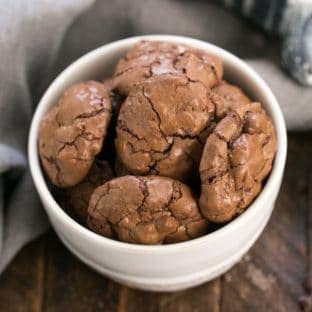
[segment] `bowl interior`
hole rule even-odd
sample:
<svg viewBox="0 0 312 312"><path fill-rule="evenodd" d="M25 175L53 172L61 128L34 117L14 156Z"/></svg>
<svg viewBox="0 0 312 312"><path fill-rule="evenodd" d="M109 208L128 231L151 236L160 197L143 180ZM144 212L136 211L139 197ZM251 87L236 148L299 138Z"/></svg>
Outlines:
<svg viewBox="0 0 312 312"><path fill-rule="evenodd" d="M118 59L124 55L131 46L140 40L158 40L174 42L184 44L196 48L202 49L210 53L218 55L223 62L226 79L233 82L242 88L253 100L261 102L268 113L272 118L277 134L277 153L272 171L262 191L256 199L248 208L244 213L226 225L212 233L190 241L170 245L170 249L174 245L186 245L205 238L211 237L221 231L225 231L235 226L255 210L254 206L259 205L261 201L265 196L269 196L269 192L270 186L283 172L286 156L286 146L287 144L285 123L279 106L274 96L269 88L256 72L253 71L247 64L228 52L211 44L201 41L185 37L156 35L148 36L135 37L114 42L92 51L79 59L63 71L52 83L42 98L38 106L32 122L29 139L28 152L31 172L37 189L41 198L47 206L62 218L67 218L67 222L68 226L76 226L78 231L84 231L86 235L93 235L104 241L108 241L114 244L125 245L129 246L129 244L111 240L93 233L79 224L68 216L56 202L53 198L48 188L41 169L37 150L38 130L41 118L57 101L65 89L77 82L92 79L100 81L110 76ZM152 248L157 246L146 246L130 244L139 248ZM159 246L165 248L168 246Z"/></svg>

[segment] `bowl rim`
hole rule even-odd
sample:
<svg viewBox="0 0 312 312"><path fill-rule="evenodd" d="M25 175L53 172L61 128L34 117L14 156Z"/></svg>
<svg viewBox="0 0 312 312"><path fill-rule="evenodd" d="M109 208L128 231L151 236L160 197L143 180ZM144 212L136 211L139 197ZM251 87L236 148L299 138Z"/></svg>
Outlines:
<svg viewBox="0 0 312 312"><path fill-rule="evenodd" d="M229 232L234 231L243 223L255 217L257 212L260 208L262 202L267 203L270 196L276 196L276 189L273 185L279 184L281 180L285 166L287 150L287 138L285 121L280 107L270 88L257 72L243 61L231 53L211 43L189 37L170 35L146 35L140 36L130 37L105 44L85 54L72 63L61 72L50 84L41 98L33 116L29 133L28 142L28 158L30 170L36 189L42 201L46 203L43 207L69 227L77 234L86 236L89 239L97 242L105 247L134 252L145 253L171 253L181 249L190 248L196 245L206 243L211 240L215 240L220 238ZM194 239L188 241L165 245L144 245L128 243L110 239L93 232L86 227L80 224L66 213L56 201L49 190L41 169L37 147L39 123L46 108L48 98L55 93L54 89L65 81L63 76L71 75L72 71L88 62L94 57L108 49L121 49L127 46L131 45L140 40L144 40L167 41L175 43L180 43L199 48L218 55L222 61L226 60L249 76L265 96L271 111L271 117L273 121L277 138L277 151L271 172L261 192L244 213L215 231Z"/></svg>

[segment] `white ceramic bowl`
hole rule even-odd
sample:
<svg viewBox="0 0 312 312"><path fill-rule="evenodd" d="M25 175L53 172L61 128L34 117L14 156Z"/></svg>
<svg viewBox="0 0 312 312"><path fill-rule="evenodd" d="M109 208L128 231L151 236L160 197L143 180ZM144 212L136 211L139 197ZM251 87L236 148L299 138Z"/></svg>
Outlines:
<svg viewBox="0 0 312 312"><path fill-rule="evenodd" d="M36 187L44 207L55 230L64 243L75 255L92 268L116 281L141 289L161 291L171 291L183 289L203 283L216 277L228 270L243 256L254 243L263 230L269 219L281 184L286 157L287 141L285 124L280 107L270 89L257 73L241 60L223 49L202 41L184 37L162 35L152 36L134 37L107 44L85 55L72 64L56 78L45 93L40 102L33 118L29 137L28 150L31 173ZM245 212L237 218L217 231L187 242L169 245L148 246L124 243L106 238L96 234L79 224L65 213L55 200L49 190L41 169L37 150L38 132L40 121L45 113L55 104L64 90L74 83L90 79L102 79L110 75L116 62L133 44L142 39L170 41L176 43L180 43L218 55L222 59L225 70L225 77L243 88L252 98L261 102L273 120L277 134L277 153L272 171L261 193Z"/></svg>

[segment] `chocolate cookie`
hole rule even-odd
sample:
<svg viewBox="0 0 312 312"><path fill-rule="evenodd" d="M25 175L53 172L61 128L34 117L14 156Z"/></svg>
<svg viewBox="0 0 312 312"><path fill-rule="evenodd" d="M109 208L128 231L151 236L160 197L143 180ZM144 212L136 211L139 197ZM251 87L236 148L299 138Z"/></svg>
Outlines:
<svg viewBox="0 0 312 312"><path fill-rule="evenodd" d="M242 91L241 89L225 81L222 81L209 92L210 97L215 106L215 112L217 121L218 120L226 116L227 113L234 111L238 114L240 118L243 118L247 106L251 101Z"/></svg>
<svg viewBox="0 0 312 312"><path fill-rule="evenodd" d="M41 122L39 133L39 152L42 163L46 173L54 185L61 187L67 187L75 185L83 180L87 174L93 162L95 156L100 152L107 130L111 116L111 105L108 93L101 82L89 81L87 82L79 83L66 90L59 102L46 115Z"/></svg>
<svg viewBox="0 0 312 312"><path fill-rule="evenodd" d="M133 174L137 175L156 174L186 181L199 162L202 150L201 135L209 126L211 119L214 115L214 107L207 94L207 90L201 83L190 81L184 76L166 74L152 77L137 85L129 95L121 108L118 119L116 131L117 135L115 143L118 156L126 168Z"/></svg>
<svg viewBox="0 0 312 312"><path fill-rule="evenodd" d="M219 58L208 54L202 51L192 49L182 45L176 45L168 42L148 41L141 41L134 46L118 63L115 70L114 75L109 84L111 89L117 89L121 94L128 95L135 84L139 83L152 76L166 73L177 74L183 74L193 81L199 81L209 88L217 84L221 79L223 74L223 70L221 62Z"/></svg>
<svg viewBox="0 0 312 312"><path fill-rule="evenodd" d="M94 231L107 237L116 237L120 240L126 242L145 244L155 244L179 242L191 239L199 236L207 232L208 223L200 214L197 204L188 187L178 181L163 177L155 176L138 177L130 176L123 176L125 177L116 178L97 188L91 197L88 212L89 216L88 221L89 227Z"/></svg>
<svg viewBox="0 0 312 312"><path fill-rule="evenodd" d="M200 164L200 174L202 183L200 200L199 202L201 211L208 220L219 223L230 221L234 217L242 212L252 201L257 196L261 189L261 184L271 170L276 150L276 139L274 129L271 120L262 108L259 103L248 103L245 107L242 119L237 112L232 111L218 123L213 132L207 139L203 152Z"/></svg>
<svg viewBox="0 0 312 312"><path fill-rule="evenodd" d="M99 186L112 179L113 177L113 173L107 161L101 160L95 160L90 170L85 178L78 184L72 187L67 188L63 190L63 203L65 210L75 217L77 217L82 224L86 224L87 220L87 212L90 198L95 189Z"/></svg>
<svg viewBox="0 0 312 312"><path fill-rule="evenodd" d="M114 169L116 177L124 176L128 175L132 175L131 174L124 166L120 160L119 157L116 157L114 164Z"/></svg>

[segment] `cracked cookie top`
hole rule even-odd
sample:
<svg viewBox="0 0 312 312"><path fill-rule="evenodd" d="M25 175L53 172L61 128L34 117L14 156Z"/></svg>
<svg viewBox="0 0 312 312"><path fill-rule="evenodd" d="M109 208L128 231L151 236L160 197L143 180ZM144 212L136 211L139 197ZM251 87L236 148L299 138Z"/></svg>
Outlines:
<svg viewBox="0 0 312 312"><path fill-rule="evenodd" d="M125 242L145 244L150 244L173 243L188 240L199 236L203 234L207 231L208 223L201 215L196 202L188 186L185 185L178 181L168 178L157 176L136 177L134 176L124 176L112 180L97 188L91 198L88 210L89 217L88 222L89 227L94 231L107 237L116 237L120 240Z"/></svg>
<svg viewBox="0 0 312 312"><path fill-rule="evenodd" d="M276 150L276 140L275 133L272 122L259 103L248 103L244 105L244 110L239 110L241 117L237 111L231 111L218 123L213 132L207 139L203 152L199 170L202 184L201 189L201 195L199 203L201 211L206 218L211 221L221 223L229 221L244 210L260 192L262 187L262 182L267 176L271 170Z"/></svg>
<svg viewBox="0 0 312 312"><path fill-rule="evenodd" d="M109 88L116 89L123 95L128 95L135 84L139 83L152 76L166 73L177 74L183 74L187 76L189 80L201 82L205 86L209 88L217 84L221 79L223 74L223 70L221 62L216 56L211 55L199 50L192 49L182 45L178 45L166 42L152 41L142 41L136 44L129 51L125 57L120 60L117 65L112 79L106 82Z"/></svg>
<svg viewBox="0 0 312 312"><path fill-rule="evenodd" d="M95 156L100 152L107 130L111 116L111 105L108 93L103 84L95 81L89 81L87 82L79 83L67 89L59 101L57 105L50 110L41 121L39 132L39 154L46 173L54 185L61 187L67 187L75 185L83 180L87 174L93 162Z"/></svg>
<svg viewBox="0 0 312 312"><path fill-rule="evenodd" d="M95 189L99 186L112 179L113 177L113 173L107 161L101 160L96 159L93 164L87 175L81 182L76 185L72 187L67 188L63 190L63 203L64 209L78 218L81 223L86 224L87 220L87 214L89 203L90 198Z"/></svg>
<svg viewBox="0 0 312 312"><path fill-rule="evenodd" d="M215 106L215 111L216 119L220 119L226 116L228 112L234 111L238 114L240 118L243 118L247 105L252 101L242 92L242 90L236 86L229 83L223 80L223 81L213 88L210 93L210 97Z"/></svg>
<svg viewBox="0 0 312 312"><path fill-rule="evenodd" d="M120 111L117 124L115 145L119 158L128 171L137 175L155 174L166 176L185 181L199 162L202 149L201 135L209 126L211 119L214 115L214 106L209 97L207 89L200 83L191 81L184 76L165 74L152 77L137 85L129 95L123 104Z"/></svg>

